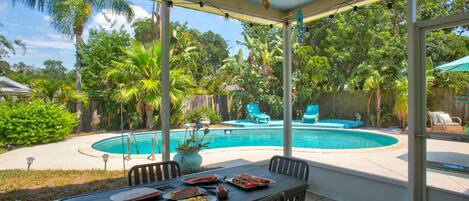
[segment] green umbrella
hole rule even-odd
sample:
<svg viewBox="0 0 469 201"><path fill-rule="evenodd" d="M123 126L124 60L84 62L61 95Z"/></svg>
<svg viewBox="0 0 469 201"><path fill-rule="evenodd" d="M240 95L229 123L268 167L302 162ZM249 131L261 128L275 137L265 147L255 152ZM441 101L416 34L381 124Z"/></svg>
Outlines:
<svg viewBox="0 0 469 201"><path fill-rule="evenodd" d="M443 72L469 72L469 56L467 56L452 62L436 67L436 69L440 70Z"/></svg>

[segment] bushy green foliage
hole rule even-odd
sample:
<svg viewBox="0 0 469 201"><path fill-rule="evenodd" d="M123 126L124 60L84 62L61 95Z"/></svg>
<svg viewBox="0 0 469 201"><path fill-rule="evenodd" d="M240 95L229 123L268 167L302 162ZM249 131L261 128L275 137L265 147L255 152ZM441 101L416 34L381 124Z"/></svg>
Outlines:
<svg viewBox="0 0 469 201"><path fill-rule="evenodd" d="M142 116L139 113L135 112L136 113L132 113L129 119L129 125L130 129L135 129L140 128L143 122Z"/></svg>
<svg viewBox="0 0 469 201"><path fill-rule="evenodd" d="M304 111L306 105L311 104L316 102L322 92L330 90L329 87L331 85L328 81L329 77L332 73L331 71L331 67L327 58L322 56L314 56L314 47L303 45L299 45L295 47L294 52L294 69L292 75L292 80L294 80L292 88L292 93L296 95L293 98L293 103L295 107L293 111L299 110Z"/></svg>
<svg viewBox="0 0 469 201"><path fill-rule="evenodd" d="M187 116L187 120L190 122L197 122L203 119L207 118L210 120L211 124L215 124L220 122L221 121L221 117L214 111L211 108L207 107L202 107L198 108L189 112Z"/></svg>
<svg viewBox="0 0 469 201"><path fill-rule="evenodd" d="M0 140L3 144L22 145L30 145L48 143L58 141L63 139L71 132L72 132L77 123L76 115L69 112L60 106L38 100L28 103L9 103L0 105Z"/></svg>
<svg viewBox="0 0 469 201"><path fill-rule="evenodd" d="M170 124L171 128L180 128L181 125L185 123L186 119L185 115L184 106L180 104L172 104L170 110ZM162 121L160 113L156 113L158 114L154 115L153 122L154 129L158 129L157 130L161 129L161 121Z"/></svg>

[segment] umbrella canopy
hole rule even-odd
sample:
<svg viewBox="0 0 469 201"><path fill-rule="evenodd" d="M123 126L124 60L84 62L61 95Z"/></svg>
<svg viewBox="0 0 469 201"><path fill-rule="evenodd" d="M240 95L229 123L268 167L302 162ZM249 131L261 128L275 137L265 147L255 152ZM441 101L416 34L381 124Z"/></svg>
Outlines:
<svg viewBox="0 0 469 201"><path fill-rule="evenodd" d="M469 72L469 56L467 56L452 62L436 67L436 69L440 70L443 72Z"/></svg>

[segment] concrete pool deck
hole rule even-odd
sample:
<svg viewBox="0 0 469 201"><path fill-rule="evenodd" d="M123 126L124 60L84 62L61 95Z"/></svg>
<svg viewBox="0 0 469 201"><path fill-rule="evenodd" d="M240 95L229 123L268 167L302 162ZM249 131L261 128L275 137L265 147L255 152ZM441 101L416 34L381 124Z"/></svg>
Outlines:
<svg viewBox="0 0 469 201"><path fill-rule="evenodd" d="M405 182L407 181L407 135L385 133L378 131L364 130L395 137L400 141L396 144L386 147L365 149L333 150L297 148L293 149L293 155L313 162L356 172L379 176ZM119 136L119 134L106 133L72 138L60 142L17 149L0 155L0 169L23 169L27 168L26 158L31 156L36 159L30 168L34 169L101 169L105 166L99 152L95 154L83 154L83 149L100 140L110 137ZM235 147L229 148L205 150L201 152L203 159L203 167L229 167L249 163L266 161L274 155L279 155L283 153L281 147ZM469 146L465 143L431 140L427 140L427 158L432 161L447 162L460 165L469 166ZM427 169L427 175L428 185L447 190L469 195L469 175ZM122 170L123 163L120 155L115 155L108 160L108 169ZM129 161L125 161L126 169L134 165L153 162L142 156L134 157ZM162 155L157 155L158 162Z"/></svg>

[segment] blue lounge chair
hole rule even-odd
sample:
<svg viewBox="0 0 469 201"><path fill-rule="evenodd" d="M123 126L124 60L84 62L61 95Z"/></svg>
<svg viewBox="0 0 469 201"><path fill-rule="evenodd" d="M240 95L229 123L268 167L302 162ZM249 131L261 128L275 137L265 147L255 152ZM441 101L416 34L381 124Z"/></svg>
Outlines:
<svg viewBox="0 0 469 201"><path fill-rule="evenodd" d="M260 112L259 105L254 103L251 103L247 105L247 108L248 118L256 119L256 123L259 123L259 121L265 121L268 123L270 123L270 116L266 114Z"/></svg>
<svg viewBox="0 0 469 201"><path fill-rule="evenodd" d="M318 121L319 117L319 106L317 105L307 105L306 110L306 111L303 116L302 121L302 122L309 123L314 123Z"/></svg>

